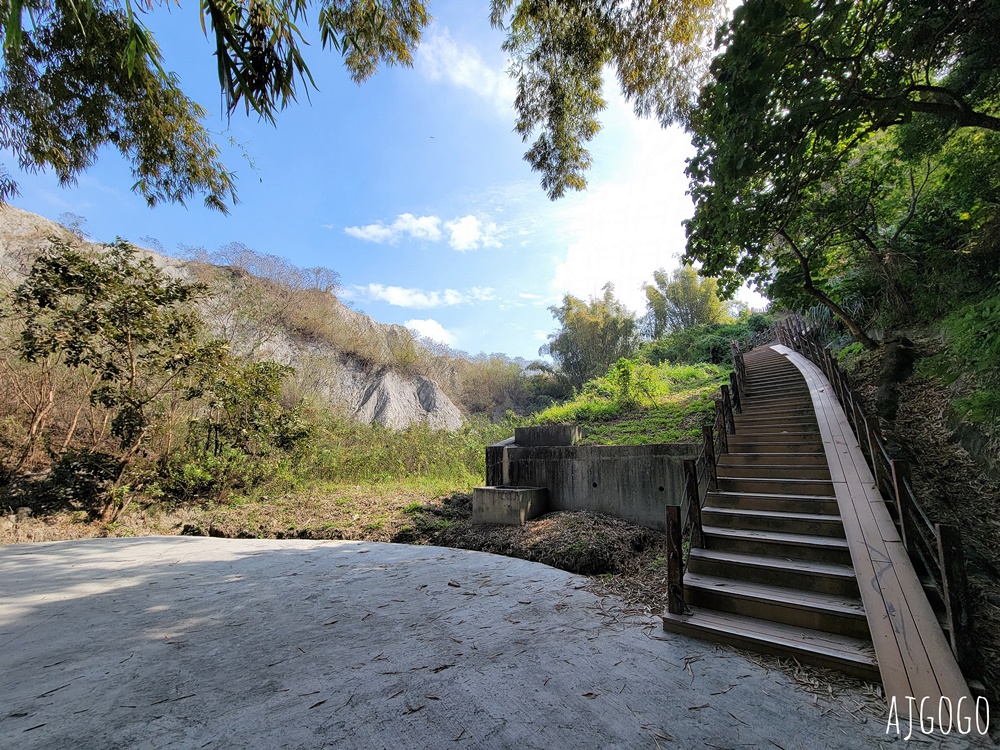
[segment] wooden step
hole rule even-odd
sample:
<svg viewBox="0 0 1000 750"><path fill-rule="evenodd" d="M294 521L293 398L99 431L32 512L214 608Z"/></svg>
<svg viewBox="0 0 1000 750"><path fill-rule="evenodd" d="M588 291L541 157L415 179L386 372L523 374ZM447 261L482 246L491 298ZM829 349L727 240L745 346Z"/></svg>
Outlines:
<svg viewBox="0 0 1000 750"><path fill-rule="evenodd" d="M819 435L819 427L813 419L812 423L805 421L786 422L782 421L768 423L755 421L744 421L737 417L735 421L736 429L736 434L745 435L766 435L794 433L799 434Z"/></svg>
<svg viewBox="0 0 1000 750"><path fill-rule="evenodd" d="M819 631L730 614L713 612L692 608L690 614L682 615L663 614L663 628L667 631L727 644L753 651L783 656L794 655L799 661L840 671L870 681L880 681L879 672L870 643L860 639L826 633Z"/></svg>
<svg viewBox="0 0 1000 750"><path fill-rule="evenodd" d="M750 376L745 383L748 389L760 391L780 391L789 386L808 390L804 379L798 374L793 375L777 374L778 373L768 376Z"/></svg>
<svg viewBox="0 0 1000 750"><path fill-rule="evenodd" d="M748 387L742 395L741 405L744 400L750 408L756 408L766 403L772 404L777 408L800 408L811 401L808 391L784 391L779 395L772 392L761 392Z"/></svg>
<svg viewBox="0 0 1000 750"><path fill-rule="evenodd" d="M800 403L790 404L780 407L767 407L766 401L759 403L743 400L741 404L741 410L740 415L750 418L796 418L803 417L815 419L815 412L810 402L803 401Z"/></svg>
<svg viewBox="0 0 1000 750"><path fill-rule="evenodd" d="M730 433L729 437L738 441L766 444L764 443L799 442L821 443L820 434L815 431L804 430L800 428L777 432L757 432L750 430L743 432L739 430L737 425L736 433Z"/></svg>
<svg viewBox="0 0 1000 750"><path fill-rule="evenodd" d="M859 638L870 639L866 617L860 597L853 598L798 590L782 587L690 573L684 577L685 600L689 605L724 612Z"/></svg>
<svg viewBox="0 0 1000 750"><path fill-rule="evenodd" d="M718 478L717 489L730 492L770 493L772 494L813 495L833 497L835 493L832 481L815 479L772 478L747 477L742 475L736 476L725 476L720 470ZM733 468L734 473L742 470L739 468Z"/></svg>
<svg viewBox="0 0 1000 750"><path fill-rule="evenodd" d="M747 466L767 464L793 465L800 466L818 466L827 467L826 454L794 453L742 453L730 452L732 453L721 454L718 459L718 464L728 466Z"/></svg>
<svg viewBox="0 0 1000 750"><path fill-rule="evenodd" d="M831 477L829 470L825 465L806 466L802 465L762 464L752 464L740 465L739 464L718 464L718 476L735 476L753 478L798 479L812 479L829 481Z"/></svg>
<svg viewBox="0 0 1000 750"><path fill-rule="evenodd" d="M759 555L769 557L803 560L845 565L851 565L850 552L846 540L840 538L770 531L732 529L710 526L702 526L707 549Z"/></svg>
<svg viewBox="0 0 1000 750"><path fill-rule="evenodd" d="M763 410L756 412L744 411L734 416L738 425L765 425L784 424L786 427L793 423L804 423L818 426L818 422L814 413L811 409L802 409L792 413L779 413Z"/></svg>
<svg viewBox="0 0 1000 750"><path fill-rule="evenodd" d="M854 569L847 565L823 563L814 561L782 559L758 555L710 549L691 548L688 558L688 570L694 573L759 583L792 587L803 590L853 597L860 596Z"/></svg>
<svg viewBox="0 0 1000 750"><path fill-rule="evenodd" d="M839 507L835 498L811 495L781 495L766 493L729 492L717 490L708 490L705 503L714 507L741 508L752 510L813 513L832 515L839 515Z"/></svg>
<svg viewBox="0 0 1000 750"><path fill-rule="evenodd" d="M757 361L752 369L748 371L749 377L773 375L783 375L787 376L791 373L801 377L801 373L792 365L788 361L784 360L775 360L768 363Z"/></svg>
<svg viewBox="0 0 1000 750"><path fill-rule="evenodd" d="M839 515L831 514L757 510L751 509L707 506L702 509L702 519L704 524L724 528L758 530L843 538L845 534L842 522Z"/></svg>
<svg viewBox="0 0 1000 750"><path fill-rule="evenodd" d="M808 398L809 392L808 387L803 379L773 379L762 381L751 379L745 385L745 389L748 394L758 393L773 398L783 398L793 394L803 394Z"/></svg>
<svg viewBox="0 0 1000 750"><path fill-rule="evenodd" d="M823 444L817 440L757 440L750 436L743 436L737 433L726 436L729 450L736 453L796 453L825 455Z"/></svg>

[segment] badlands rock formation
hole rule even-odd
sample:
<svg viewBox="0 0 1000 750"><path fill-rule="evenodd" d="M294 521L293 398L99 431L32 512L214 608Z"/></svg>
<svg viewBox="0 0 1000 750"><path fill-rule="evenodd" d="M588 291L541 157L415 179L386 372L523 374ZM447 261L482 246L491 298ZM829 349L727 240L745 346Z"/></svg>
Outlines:
<svg viewBox="0 0 1000 750"><path fill-rule="evenodd" d="M462 425L462 414L436 382L425 377L400 371L388 365L369 362L325 342L307 340L291 331L277 329L256 349L260 355L296 368L298 377L334 408L369 423L377 423L396 429L402 429L414 423L426 422L435 428L456 429ZM87 242L60 225L37 215L9 206L0 206L0 269L8 283L15 284L27 272L33 259L50 244L50 238L56 238L87 249L99 249L99 245ZM328 306L330 314L339 317L337 323L350 328L353 336L364 339L366 351L388 352L414 344L411 333L399 325L384 325L338 302ZM196 278L196 263L163 256L150 250L141 249L163 272L178 278Z"/></svg>

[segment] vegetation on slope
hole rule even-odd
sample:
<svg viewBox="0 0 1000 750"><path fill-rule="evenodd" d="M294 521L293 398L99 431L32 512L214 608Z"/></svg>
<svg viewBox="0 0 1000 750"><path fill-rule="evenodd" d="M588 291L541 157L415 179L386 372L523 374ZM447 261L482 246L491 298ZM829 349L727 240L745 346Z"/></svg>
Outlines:
<svg viewBox="0 0 1000 750"><path fill-rule="evenodd" d="M604 376L587 382L574 398L538 413L530 418L531 424L579 424L586 429L585 444L644 444L694 441L701 439L701 426L712 419L714 407L712 397L728 374L715 365L671 365L666 362L656 366L641 360L630 360L622 358Z"/></svg>

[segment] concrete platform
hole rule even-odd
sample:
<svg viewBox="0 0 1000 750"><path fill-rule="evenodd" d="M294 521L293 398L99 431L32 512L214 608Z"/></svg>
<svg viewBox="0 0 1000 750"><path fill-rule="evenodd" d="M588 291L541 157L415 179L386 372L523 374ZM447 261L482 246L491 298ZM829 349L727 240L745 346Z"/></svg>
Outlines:
<svg viewBox="0 0 1000 750"><path fill-rule="evenodd" d="M881 747L887 742L883 720L862 722L841 704L815 700L782 675L759 667L736 654L680 636L663 635L652 617L625 626L605 613L616 605L583 589L589 580L541 565L480 553L439 548L367 543L152 537L0 547L0 747L33 748L506 748L805 747L814 748Z"/></svg>

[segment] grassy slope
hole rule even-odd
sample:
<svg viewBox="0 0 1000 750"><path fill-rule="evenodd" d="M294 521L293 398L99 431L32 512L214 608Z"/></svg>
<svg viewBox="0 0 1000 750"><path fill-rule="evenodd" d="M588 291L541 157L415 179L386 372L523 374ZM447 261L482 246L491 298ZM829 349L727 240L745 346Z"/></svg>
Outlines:
<svg viewBox="0 0 1000 750"><path fill-rule="evenodd" d="M578 423L587 429L585 444L651 444L700 440L702 425L711 420L714 407L712 398L727 375L719 367L707 364L691 365L672 365L665 363L659 366L639 365L633 382L638 381L631 398L622 395L620 386L611 375L586 384L579 395L571 401L550 408L534 416L531 421L535 424Z"/></svg>

